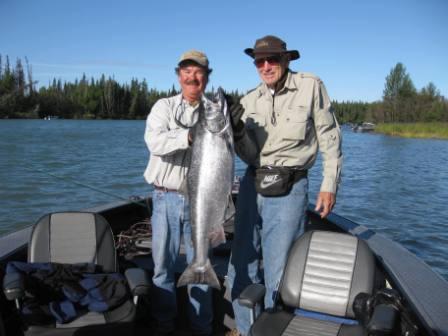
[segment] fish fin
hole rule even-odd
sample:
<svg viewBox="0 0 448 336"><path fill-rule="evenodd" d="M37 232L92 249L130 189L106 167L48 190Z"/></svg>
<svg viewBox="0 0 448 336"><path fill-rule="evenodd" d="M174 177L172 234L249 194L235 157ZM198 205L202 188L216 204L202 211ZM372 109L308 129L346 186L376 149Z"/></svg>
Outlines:
<svg viewBox="0 0 448 336"><path fill-rule="evenodd" d="M216 274L211 264L209 259L207 259L206 265L204 270L199 270L195 269L194 263L189 264L185 271L183 272L178 281L177 287L185 286L191 284L204 284L208 285L213 288L220 290L221 286Z"/></svg>
<svg viewBox="0 0 448 336"><path fill-rule="evenodd" d="M210 242L211 247L213 248L217 246L226 242L226 240L224 228L224 224L234 217L235 213L235 207L233 201L232 195L229 194L228 202L224 214L224 216L221 223L212 227L208 235Z"/></svg>
<svg viewBox="0 0 448 336"><path fill-rule="evenodd" d="M208 235L210 242L210 246L213 248L217 246L226 242L226 239L223 225L217 225L219 226L215 226L212 231L210 231Z"/></svg>

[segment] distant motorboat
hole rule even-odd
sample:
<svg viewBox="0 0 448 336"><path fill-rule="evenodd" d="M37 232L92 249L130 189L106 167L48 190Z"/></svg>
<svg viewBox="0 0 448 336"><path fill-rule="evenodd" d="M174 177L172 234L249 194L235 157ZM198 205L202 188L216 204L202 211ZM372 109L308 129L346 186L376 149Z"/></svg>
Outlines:
<svg viewBox="0 0 448 336"><path fill-rule="evenodd" d="M55 116L50 115L46 116L45 115L44 120L50 120L59 119L59 116Z"/></svg>
<svg viewBox="0 0 448 336"><path fill-rule="evenodd" d="M352 127L352 130L355 132L360 132L358 133L366 132L370 132L374 131L376 125L374 123L366 122L361 123L363 124L356 125Z"/></svg>

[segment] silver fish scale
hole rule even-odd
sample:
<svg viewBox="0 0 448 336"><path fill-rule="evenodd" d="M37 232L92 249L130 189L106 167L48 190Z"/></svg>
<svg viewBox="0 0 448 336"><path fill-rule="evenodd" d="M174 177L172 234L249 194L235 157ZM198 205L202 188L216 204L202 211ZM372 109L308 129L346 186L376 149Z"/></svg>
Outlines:
<svg viewBox="0 0 448 336"><path fill-rule="evenodd" d="M232 189L232 185L234 177L234 155L233 136L226 104L222 92L218 91L217 100L203 104L204 108L200 112L199 119L194 129L191 161L187 177L187 189L190 206L190 218L192 226L192 237L194 249L194 259L179 281L178 286L186 284L184 278L189 278L187 283L206 282L207 277L203 274L210 265L208 254L210 243L210 233L221 230ZM184 275L193 271L194 275L192 280L191 275ZM215 278L215 272L211 269Z"/></svg>

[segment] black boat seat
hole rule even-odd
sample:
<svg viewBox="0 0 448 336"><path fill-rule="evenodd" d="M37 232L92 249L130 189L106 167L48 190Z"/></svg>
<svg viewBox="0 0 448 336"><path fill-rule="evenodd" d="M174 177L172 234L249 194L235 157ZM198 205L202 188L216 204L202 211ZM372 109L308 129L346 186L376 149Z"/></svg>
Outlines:
<svg viewBox="0 0 448 336"><path fill-rule="evenodd" d="M118 272L118 267L113 234L109 224L104 217L96 213L84 212L59 212L45 215L35 224L31 233L28 249L28 263L56 263L65 264L92 263L102 267L101 272ZM68 323L54 323L42 325L29 325L24 335L96 335L100 332L105 332L109 335L122 335L128 333L132 329L136 314L136 295L146 295L149 291L150 280L143 270L135 269L128 269L125 274L127 284L134 299L130 296L122 304L115 308L102 313L89 311ZM4 290L8 299L15 299L18 305L22 297L14 294L21 292L20 288L14 288L14 282L5 277L4 282Z"/></svg>
<svg viewBox="0 0 448 336"><path fill-rule="evenodd" d="M252 325L249 334L254 335L340 335L366 335L366 329L355 320L355 313L353 309L353 303L357 295L361 293L371 295L374 287L375 269L375 259L365 242L347 234L322 231L309 231L295 241L289 253L282 280L279 287L280 300L272 310L262 312ZM253 308L256 303L245 297L245 290L239 303L248 307ZM322 314L323 318L318 318L296 313L301 310ZM349 323L339 322L343 319L350 319Z"/></svg>

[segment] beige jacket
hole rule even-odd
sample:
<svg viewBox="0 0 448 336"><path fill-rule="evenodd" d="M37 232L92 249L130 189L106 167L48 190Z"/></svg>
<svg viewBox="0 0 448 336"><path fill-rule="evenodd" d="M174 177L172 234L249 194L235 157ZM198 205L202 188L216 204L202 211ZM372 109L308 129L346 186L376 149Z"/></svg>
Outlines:
<svg viewBox="0 0 448 336"><path fill-rule="evenodd" d="M242 119L245 123L246 132L242 139L236 142L235 147L237 154L247 163L256 167L267 165L280 166L298 166L304 169L310 169L316 160L319 148L323 159L323 179L320 190L336 193L340 177L342 165L341 138L340 128L331 108L330 100L323 83L318 77L309 73L299 73L289 72L284 88L273 96L264 82L240 100L245 109Z"/></svg>
<svg viewBox="0 0 448 336"><path fill-rule="evenodd" d="M147 182L165 188L178 190L182 184L187 173L190 162L191 150L188 143L188 129L184 127L190 127L194 125L198 119L198 105L194 107L190 105L183 99L181 94L175 96L161 99L156 102L147 118L146 127L144 138L150 153L150 158L144 176Z"/></svg>

